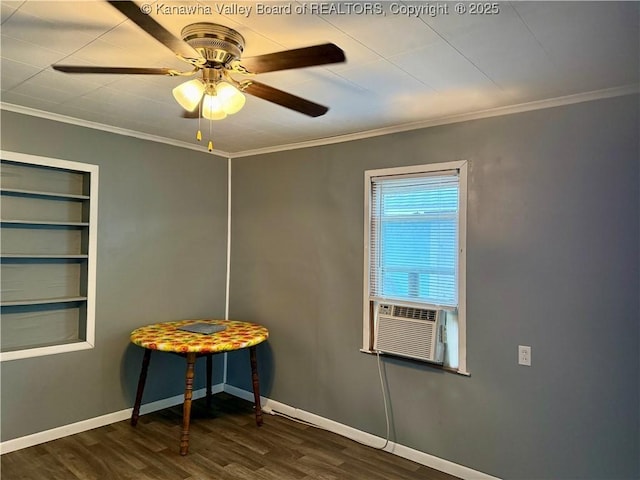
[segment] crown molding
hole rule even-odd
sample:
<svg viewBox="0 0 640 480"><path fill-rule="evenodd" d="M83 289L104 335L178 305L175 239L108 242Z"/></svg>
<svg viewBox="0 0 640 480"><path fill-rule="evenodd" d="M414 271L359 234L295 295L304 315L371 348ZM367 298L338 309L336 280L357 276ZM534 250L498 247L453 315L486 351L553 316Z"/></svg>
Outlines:
<svg viewBox="0 0 640 480"><path fill-rule="evenodd" d="M314 140L236 152L230 152L214 149L211 154L228 159L232 159L298 149L322 146L414 130L481 119L526 112L627 95L640 93L640 84L631 84L622 86L517 104L442 117L434 119L409 123L343 135L322 138ZM75 125L156 142L202 152L202 147L194 144L136 131L108 125L12 104L0 102L0 109Z"/></svg>
<svg viewBox="0 0 640 480"><path fill-rule="evenodd" d="M174 146L202 152L204 147L198 145L169 138L132 130L80 119L68 116L40 110L28 107L0 102L0 110L4 110L27 115L74 125L108 132L117 134ZM220 150L214 149L211 154L225 158L229 158L229 153Z"/></svg>
<svg viewBox="0 0 640 480"><path fill-rule="evenodd" d="M628 95L640 93L640 85L636 84L623 86L546 99L473 112L442 117L436 119L414 122L349 134L296 143L239 152L229 154L230 158L238 158L297 149L321 146L369 138L431 127L482 119L550 108L602 99Z"/></svg>

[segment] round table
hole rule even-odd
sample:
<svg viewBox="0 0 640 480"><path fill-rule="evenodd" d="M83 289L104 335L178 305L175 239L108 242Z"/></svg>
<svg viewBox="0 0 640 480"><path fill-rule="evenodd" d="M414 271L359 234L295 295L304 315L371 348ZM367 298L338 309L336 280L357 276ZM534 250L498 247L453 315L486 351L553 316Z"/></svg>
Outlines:
<svg viewBox="0 0 640 480"><path fill-rule="evenodd" d="M180 442L180 455L186 455L188 451L189 430L195 362L198 357L205 356L207 360L207 384L206 389L207 403L210 404L212 393L212 355L219 353L249 348L256 417L256 422L259 427L262 423L262 413L261 409L256 354L256 345L266 341L269 335L267 328L256 323L230 320L199 319L158 323L141 327L133 331L130 336L131 342L145 349L131 421L132 427L137 424L151 353L155 350L177 354L185 357L187 362L183 411L183 425ZM182 328L191 328L195 326L205 328L210 325L223 326L224 330L214 333L196 333L183 330Z"/></svg>

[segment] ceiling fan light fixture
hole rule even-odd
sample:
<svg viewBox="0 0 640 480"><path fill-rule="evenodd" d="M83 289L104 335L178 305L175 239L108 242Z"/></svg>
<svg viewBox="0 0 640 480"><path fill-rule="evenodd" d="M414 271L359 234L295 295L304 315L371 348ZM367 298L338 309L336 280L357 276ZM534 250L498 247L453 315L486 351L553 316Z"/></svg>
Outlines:
<svg viewBox="0 0 640 480"><path fill-rule="evenodd" d="M186 110L192 112L197 108L202 98L205 91L205 87L201 80L197 79L193 79L179 85L172 90L173 95L176 101Z"/></svg>
<svg viewBox="0 0 640 480"><path fill-rule="evenodd" d="M329 108L255 81L238 81L229 74L249 75L344 62L346 58L343 51L332 43L328 43L293 49L241 59L245 45L245 39L238 31L223 25L205 22L194 23L184 27L179 38L150 17L132 0L121 0L107 2L136 25L174 53L177 57L190 65L193 70L183 71L167 68L87 66L54 64L52 68L57 71L78 74L119 74L182 76L202 74L201 78L187 81L175 87L172 92L177 103L188 112L197 112L198 125L197 140L202 141L200 127L201 119L219 120L242 109L246 101L244 93L251 95L311 117L317 117L326 113ZM213 151L213 143L209 141L209 151ZM182 115L190 119L196 115ZM210 136L213 129L209 122Z"/></svg>
<svg viewBox="0 0 640 480"><path fill-rule="evenodd" d="M221 99L217 95L213 96L213 95L206 94L204 96L202 110L202 116L207 119L212 120L221 120L226 118L227 114L224 109Z"/></svg>
<svg viewBox="0 0 640 480"><path fill-rule="evenodd" d="M242 109L246 101L245 96L236 88L232 85L226 82L221 82L216 85L217 97L220 99L223 110L230 115L236 113Z"/></svg>

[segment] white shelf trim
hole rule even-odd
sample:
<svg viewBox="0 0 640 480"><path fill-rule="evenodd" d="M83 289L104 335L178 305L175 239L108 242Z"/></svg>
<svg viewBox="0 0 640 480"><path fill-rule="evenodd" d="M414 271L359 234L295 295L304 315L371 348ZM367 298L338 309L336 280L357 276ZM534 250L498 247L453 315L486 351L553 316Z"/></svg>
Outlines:
<svg viewBox="0 0 640 480"><path fill-rule="evenodd" d="M62 222L56 221L34 220L24 220L2 219L0 221L2 224L17 225L27 225L58 226L83 227L91 226L89 222Z"/></svg>
<svg viewBox="0 0 640 480"><path fill-rule="evenodd" d="M34 260L43 259L87 259L89 256L86 254L8 254L4 253L0 255L0 258L7 259L36 259Z"/></svg>
<svg viewBox="0 0 640 480"><path fill-rule="evenodd" d="M22 189L6 188L0 188L0 193L5 194L15 194L29 196L34 196L58 198L64 199L79 200L88 200L91 198L86 195L73 194L61 193L45 191L38 191Z"/></svg>
<svg viewBox="0 0 640 480"><path fill-rule="evenodd" d="M30 299L1 301L0 306L5 307L24 306L39 305L43 305L59 303L64 303L81 302L87 300L87 296L70 296L66 297L58 297L50 298Z"/></svg>

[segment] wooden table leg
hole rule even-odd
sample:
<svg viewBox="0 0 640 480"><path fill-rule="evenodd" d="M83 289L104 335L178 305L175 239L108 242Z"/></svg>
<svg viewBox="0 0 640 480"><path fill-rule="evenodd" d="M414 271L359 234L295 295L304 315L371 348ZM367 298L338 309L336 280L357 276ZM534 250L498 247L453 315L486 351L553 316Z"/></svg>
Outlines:
<svg viewBox="0 0 640 480"><path fill-rule="evenodd" d="M256 350L256 346L251 346L253 347L249 347L252 379L255 407L256 425L261 426L263 422L261 406L260 397L259 384L259 380L257 367Z"/></svg>
<svg viewBox="0 0 640 480"><path fill-rule="evenodd" d="M130 422L132 426L136 426L138 421L141 402L146 381L147 374L148 368L150 362L150 358L152 350L150 349L145 349L137 389L136 397L132 414Z"/></svg>
<svg viewBox="0 0 640 480"><path fill-rule="evenodd" d="M183 424L180 442L180 454L185 456L188 452L189 433L192 397L194 373L194 367L197 353L191 352L186 355L187 364L185 380L185 387L183 411Z"/></svg>
<svg viewBox="0 0 640 480"><path fill-rule="evenodd" d="M207 354L206 357L206 404L207 408L210 408L212 403L212 356L211 354Z"/></svg>

